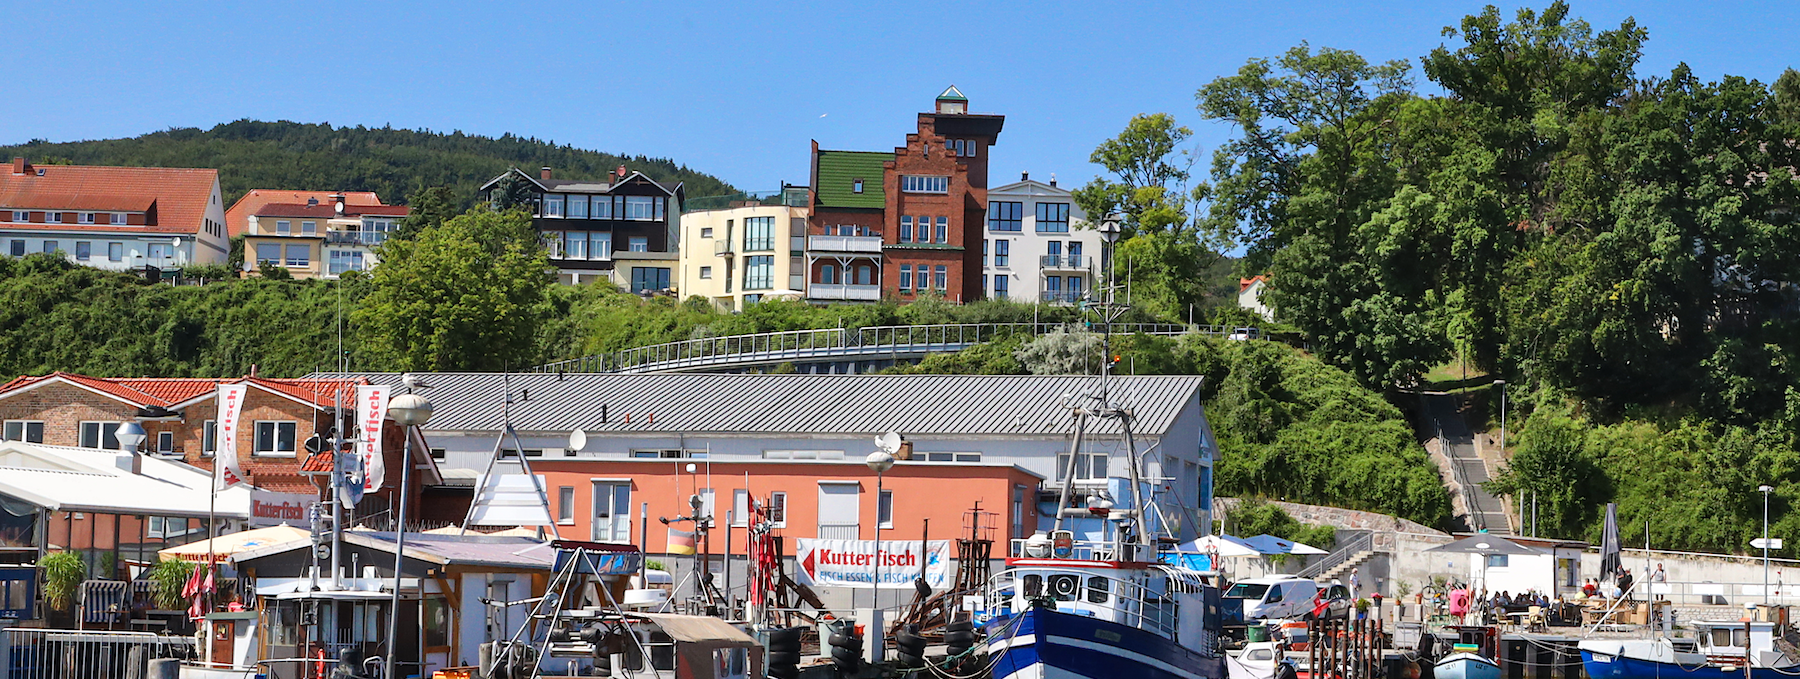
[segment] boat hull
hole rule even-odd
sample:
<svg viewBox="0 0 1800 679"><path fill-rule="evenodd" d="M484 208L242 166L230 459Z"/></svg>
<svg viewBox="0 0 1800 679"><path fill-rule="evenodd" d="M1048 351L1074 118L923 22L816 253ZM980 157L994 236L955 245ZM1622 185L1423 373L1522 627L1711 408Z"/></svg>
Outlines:
<svg viewBox="0 0 1800 679"><path fill-rule="evenodd" d="M1045 608L1034 608L989 621L985 627L993 679L1108 679L1119 677L1150 679L1226 679L1227 673L1223 657L1195 652L1168 638L1125 625Z"/></svg>
<svg viewBox="0 0 1800 679"><path fill-rule="evenodd" d="M1438 679L1501 679L1502 673L1498 665L1485 657L1470 653L1457 653L1438 661L1434 667L1434 676Z"/></svg>
<svg viewBox="0 0 1800 679"><path fill-rule="evenodd" d="M1744 679L1745 673L1741 666L1703 664L1688 666L1672 662L1663 662L1583 649L1581 653L1584 670L1590 679L1667 679L1671 677L1686 679ZM1751 670L1750 679L1793 679L1797 667L1779 668L1758 667Z"/></svg>

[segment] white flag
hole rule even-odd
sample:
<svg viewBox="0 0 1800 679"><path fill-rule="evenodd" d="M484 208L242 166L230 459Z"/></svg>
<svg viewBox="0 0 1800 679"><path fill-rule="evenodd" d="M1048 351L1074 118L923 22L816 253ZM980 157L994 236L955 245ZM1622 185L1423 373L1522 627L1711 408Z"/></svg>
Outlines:
<svg viewBox="0 0 1800 679"><path fill-rule="evenodd" d="M246 481L238 453L238 425L248 387L244 384L220 384L215 397L218 403L215 427L215 459L214 490L223 490Z"/></svg>
<svg viewBox="0 0 1800 679"><path fill-rule="evenodd" d="M370 493L380 490L383 485L385 473L382 445L382 433L391 387L384 385L358 385L356 389L356 413L358 432L356 451L362 461L364 476L364 493Z"/></svg>

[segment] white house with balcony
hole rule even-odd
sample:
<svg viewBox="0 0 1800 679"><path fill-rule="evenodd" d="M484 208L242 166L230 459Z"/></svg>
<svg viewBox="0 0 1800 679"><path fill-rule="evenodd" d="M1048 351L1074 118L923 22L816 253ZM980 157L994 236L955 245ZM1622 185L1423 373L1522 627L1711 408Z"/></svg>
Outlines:
<svg viewBox="0 0 1800 679"><path fill-rule="evenodd" d="M1071 191L1059 188L1053 174L1049 183L1033 180L1024 172L1020 181L991 189L984 245L984 287L989 298L1058 304L1075 304L1094 287L1104 244L1101 234L1087 223L1086 217L1073 202Z"/></svg>
<svg viewBox="0 0 1800 679"><path fill-rule="evenodd" d="M348 272L371 270L378 262L376 250L410 213L408 206L362 205L348 203L343 194L332 194L323 202L312 196L302 203L267 203L249 212L244 233L244 269L253 273L265 267L285 268L292 277L335 279Z"/></svg>
<svg viewBox="0 0 1800 679"><path fill-rule="evenodd" d="M804 186L785 190L776 205L756 201L741 201L723 209L697 210L682 215L678 293L683 297L705 297L721 310L736 311L765 298L802 296L805 289L805 263L806 199Z"/></svg>

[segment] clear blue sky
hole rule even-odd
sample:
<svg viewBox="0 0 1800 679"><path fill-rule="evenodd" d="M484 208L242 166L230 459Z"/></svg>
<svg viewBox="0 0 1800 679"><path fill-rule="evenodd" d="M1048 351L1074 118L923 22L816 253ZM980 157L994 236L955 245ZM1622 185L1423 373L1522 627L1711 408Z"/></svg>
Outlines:
<svg viewBox="0 0 1800 679"><path fill-rule="evenodd" d="M216 3L56 2L0 2L0 25L5 27L0 143L122 137L174 126L206 126L241 118L455 130L495 136L508 132L609 152L669 157L753 191L806 181L808 139L830 148L880 150L896 146L937 92L952 82L968 94L976 111L1006 114L1007 126L991 157L995 179L1057 173L1065 186L1080 185L1097 171L1086 159L1092 148L1139 112L1169 111L1196 130L1196 146L1206 153L1230 130L1200 121L1192 108L1195 89L1254 57L1271 56L1301 41L1357 51L1372 59L1416 59L1444 40L1439 31L1485 3L1455 2L881 3L536 2L524 3L220 2ZM1677 3L1575 2L1574 13L1602 29L1633 15L1651 34L1639 75L1663 74L1683 60L1705 79L1733 73L1768 82L1800 60L1800 2Z"/></svg>

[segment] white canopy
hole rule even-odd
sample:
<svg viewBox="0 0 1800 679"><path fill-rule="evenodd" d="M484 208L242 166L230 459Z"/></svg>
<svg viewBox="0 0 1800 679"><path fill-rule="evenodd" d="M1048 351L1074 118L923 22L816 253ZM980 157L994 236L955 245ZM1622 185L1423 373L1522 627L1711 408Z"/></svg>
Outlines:
<svg viewBox="0 0 1800 679"><path fill-rule="evenodd" d="M1264 534L1245 539L1245 544L1258 551L1265 554L1324 555L1330 553L1325 550L1301 543L1268 534Z"/></svg>
<svg viewBox="0 0 1800 679"><path fill-rule="evenodd" d="M1179 545L1176 551L1184 553L1216 553L1220 558L1262 556L1262 552L1249 545L1242 539L1228 535L1210 535Z"/></svg>

